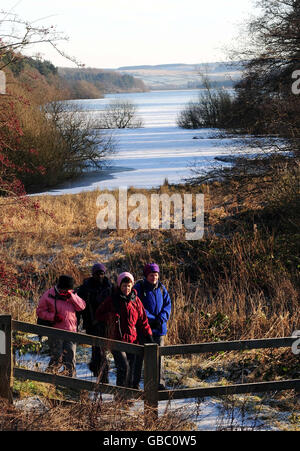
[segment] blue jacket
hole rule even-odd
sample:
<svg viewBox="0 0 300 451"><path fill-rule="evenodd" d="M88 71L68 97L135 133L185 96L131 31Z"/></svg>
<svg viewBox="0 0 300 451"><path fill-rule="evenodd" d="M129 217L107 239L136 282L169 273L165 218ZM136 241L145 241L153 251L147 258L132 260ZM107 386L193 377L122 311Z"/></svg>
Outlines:
<svg viewBox="0 0 300 451"><path fill-rule="evenodd" d="M136 289L138 296L141 300L144 306L152 332L154 336L159 336L166 335L167 331L167 322L170 316L171 312L171 300L167 290L163 284L159 280L157 286L154 286L145 279L143 281L139 281L135 284L134 288ZM152 327L151 324L153 320L157 320L161 324L157 327Z"/></svg>

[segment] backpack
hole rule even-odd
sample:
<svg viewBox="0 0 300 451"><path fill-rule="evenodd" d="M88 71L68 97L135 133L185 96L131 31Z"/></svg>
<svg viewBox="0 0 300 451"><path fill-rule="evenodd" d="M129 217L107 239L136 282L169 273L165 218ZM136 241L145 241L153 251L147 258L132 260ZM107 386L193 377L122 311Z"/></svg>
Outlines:
<svg viewBox="0 0 300 451"><path fill-rule="evenodd" d="M141 300L143 303L143 300L145 296L146 292L145 294L144 281L143 279L139 279L136 283L135 285L139 284L139 285L141 288ZM164 295L164 292L162 283L160 282L158 282L158 286L160 289L163 298Z"/></svg>

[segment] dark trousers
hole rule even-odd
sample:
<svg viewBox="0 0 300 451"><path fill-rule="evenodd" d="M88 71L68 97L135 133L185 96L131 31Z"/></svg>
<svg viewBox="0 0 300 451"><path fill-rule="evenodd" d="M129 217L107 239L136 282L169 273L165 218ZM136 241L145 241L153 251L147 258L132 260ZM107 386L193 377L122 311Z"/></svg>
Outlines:
<svg viewBox="0 0 300 451"><path fill-rule="evenodd" d="M133 381L133 387L136 388L138 387L141 379L142 370L143 362L143 356L141 356L137 355L135 359L135 365L133 373L134 376ZM160 357L159 375L159 384L165 385L164 365L163 358L164 357ZM154 342L158 344L160 346L164 346L164 336L153 336L153 338Z"/></svg>
<svg viewBox="0 0 300 451"><path fill-rule="evenodd" d="M117 375L116 386L127 387L132 387L134 377L135 361L135 355L124 352L118 351L114 351L112 352L115 363L117 371Z"/></svg>
<svg viewBox="0 0 300 451"><path fill-rule="evenodd" d="M102 348L98 346L92 346L92 353L91 360L89 364L89 368L95 377L98 377L100 382L104 383L108 383L108 375L109 367L106 355L106 351ZM95 327L96 328L91 328L85 331L89 334L96 336L104 336L99 328Z"/></svg>
<svg viewBox="0 0 300 451"><path fill-rule="evenodd" d="M54 339L49 337L48 341L51 357L46 371L54 372L58 372L62 365L64 367L64 371L68 377L76 377L76 343L71 342L58 339Z"/></svg>

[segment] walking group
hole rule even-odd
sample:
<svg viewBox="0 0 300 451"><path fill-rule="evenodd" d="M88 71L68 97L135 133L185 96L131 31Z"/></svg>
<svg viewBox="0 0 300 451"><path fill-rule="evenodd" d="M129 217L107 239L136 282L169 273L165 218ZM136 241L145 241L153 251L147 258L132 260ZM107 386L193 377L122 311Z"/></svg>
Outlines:
<svg viewBox="0 0 300 451"><path fill-rule="evenodd" d="M125 271L118 275L116 284L112 283L108 277L106 267L101 263L95 263L92 268L91 274L78 289L74 290L74 279L67 275L60 275L56 285L47 290L40 298L37 309L38 324L51 326L55 328L76 332L80 323L87 334L137 344L156 343L163 347L171 311L171 300L167 290L160 280L160 267L155 263L146 264L143 270L144 278L135 282L133 274ZM58 372L63 368L62 374L72 377L76 376L76 343L49 337L50 359L47 371L52 372ZM117 373L116 385L138 389L142 375L143 357L126 352L112 351ZM109 363L104 348L97 346L93 346L89 367L94 377L98 377L98 382L109 383ZM161 358L159 389L165 389L164 366Z"/></svg>

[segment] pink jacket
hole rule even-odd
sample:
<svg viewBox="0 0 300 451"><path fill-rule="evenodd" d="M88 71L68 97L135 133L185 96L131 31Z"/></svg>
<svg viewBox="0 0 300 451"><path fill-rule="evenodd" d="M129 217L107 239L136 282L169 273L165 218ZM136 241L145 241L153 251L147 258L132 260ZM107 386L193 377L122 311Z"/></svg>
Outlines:
<svg viewBox="0 0 300 451"><path fill-rule="evenodd" d="M84 310L86 306L85 301L76 294L71 292L71 297L65 300L56 299L56 308L57 314L63 318L62 321L56 321L53 326L53 327L70 331L77 332L77 321L76 312L79 311ZM54 321L55 313L55 290L53 286L43 294L39 301L38 306L36 310L37 316L42 319L50 321ZM54 297L48 296L50 295Z"/></svg>

